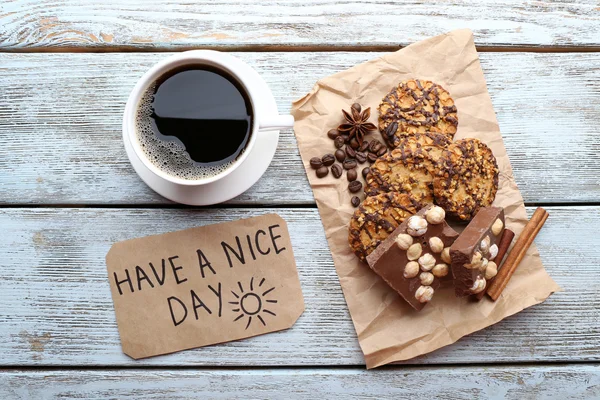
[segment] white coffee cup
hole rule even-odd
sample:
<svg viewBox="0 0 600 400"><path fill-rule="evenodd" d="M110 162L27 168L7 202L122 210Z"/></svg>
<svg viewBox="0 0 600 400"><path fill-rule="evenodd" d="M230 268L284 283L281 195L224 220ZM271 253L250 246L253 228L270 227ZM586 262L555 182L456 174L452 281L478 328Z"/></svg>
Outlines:
<svg viewBox="0 0 600 400"><path fill-rule="evenodd" d="M155 65L142 76L133 89L127 101L123 118L123 134L124 140L129 141L135 155L153 174L164 180L178 185L189 186L196 186L203 185L217 181L228 175L240 166L252 151L258 135L269 134L269 132L293 127L294 120L292 115L263 115L255 103L262 93L257 93L254 85L249 84L254 72L251 67L239 59L226 53L208 50L192 50L174 55L163 60ZM252 105L253 112L251 133L244 150L233 163L220 173L206 178L193 180L183 179L166 173L154 165L146 156L141 147L136 130L135 123L139 105L143 95L151 85L160 77L172 70L187 65L202 65L223 70L236 79L245 91Z"/></svg>

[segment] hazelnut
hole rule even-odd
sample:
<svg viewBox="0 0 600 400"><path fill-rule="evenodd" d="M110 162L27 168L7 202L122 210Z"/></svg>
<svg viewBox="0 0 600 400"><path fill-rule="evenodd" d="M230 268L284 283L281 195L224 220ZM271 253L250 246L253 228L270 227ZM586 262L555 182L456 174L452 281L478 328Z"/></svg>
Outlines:
<svg viewBox="0 0 600 400"><path fill-rule="evenodd" d="M430 271L435 265L436 261L434 257L430 254L426 253L418 259L418 263L420 264L422 270L426 271Z"/></svg>
<svg viewBox="0 0 600 400"><path fill-rule="evenodd" d="M483 254L487 254L488 253L491 241L489 236L486 236L481 242L479 248L480 246L480 249Z"/></svg>
<svg viewBox="0 0 600 400"><path fill-rule="evenodd" d="M486 286L486 282L485 278L481 277L478 277L474 282L472 288L471 286L470 291L474 294L480 293L484 290Z"/></svg>
<svg viewBox="0 0 600 400"><path fill-rule="evenodd" d="M481 272L485 271L487 266L489 262L488 259L484 258L483 258L480 263L480 264L479 268Z"/></svg>
<svg viewBox="0 0 600 400"><path fill-rule="evenodd" d="M444 209L438 206L433 206L427 211L425 215L428 222L432 224L439 224L443 222L445 218L445 213Z"/></svg>
<svg viewBox="0 0 600 400"><path fill-rule="evenodd" d="M408 219L407 228L407 232L412 236L420 236L426 233L427 229L427 221L422 217L417 215L413 215Z"/></svg>
<svg viewBox="0 0 600 400"><path fill-rule="evenodd" d="M450 264L451 264L450 247L445 247L447 248L444 248L441 254L441 258L445 263Z"/></svg>
<svg viewBox="0 0 600 400"><path fill-rule="evenodd" d="M497 236L501 233L504 226L504 225L501 219L496 219L496 220L493 224L491 229L493 234L496 236Z"/></svg>
<svg viewBox="0 0 600 400"><path fill-rule="evenodd" d="M420 268L418 263L414 261L410 261L405 265L403 276L408 279L416 277L419 273L420 272Z"/></svg>
<svg viewBox="0 0 600 400"><path fill-rule="evenodd" d="M442 252L444 248L444 244L442 240L440 238L436 237L431 237L429 240L429 246L431 250L435 253L440 253Z"/></svg>
<svg viewBox="0 0 600 400"><path fill-rule="evenodd" d="M476 251L473 255L471 260L471 264L478 264L480 263L482 259L482 255L480 252Z"/></svg>
<svg viewBox="0 0 600 400"><path fill-rule="evenodd" d="M432 284L434 279L434 275L432 273L428 272L422 272L419 276L421 283L421 285L428 286Z"/></svg>
<svg viewBox="0 0 600 400"><path fill-rule="evenodd" d="M490 261L487 266L486 270L485 271L485 279L489 279L487 280L494 278L497 274L497 265L495 262L491 261Z"/></svg>
<svg viewBox="0 0 600 400"><path fill-rule="evenodd" d="M415 298L421 303L425 303L428 302L432 299L434 292L433 288L430 286L421 286L416 290L415 294Z"/></svg>
<svg viewBox="0 0 600 400"><path fill-rule="evenodd" d="M407 250L413 243L413 239L410 235L406 234L401 234L397 236L395 240L396 244L399 248L403 250Z"/></svg>
<svg viewBox="0 0 600 400"><path fill-rule="evenodd" d="M448 265L444 263L440 263L440 264L435 265L433 269L432 270L433 275L436 277L441 278L447 276L447 275L449 271Z"/></svg>
<svg viewBox="0 0 600 400"><path fill-rule="evenodd" d="M421 256L422 252L422 247L420 243L415 243L409 247L407 251L407 258L412 261L416 260Z"/></svg>
<svg viewBox="0 0 600 400"><path fill-rule="evenodd" d="M495 244L490 247L489 252L490 253L489 257L491 260L495 259L498 254L498 246Z"/></svg>

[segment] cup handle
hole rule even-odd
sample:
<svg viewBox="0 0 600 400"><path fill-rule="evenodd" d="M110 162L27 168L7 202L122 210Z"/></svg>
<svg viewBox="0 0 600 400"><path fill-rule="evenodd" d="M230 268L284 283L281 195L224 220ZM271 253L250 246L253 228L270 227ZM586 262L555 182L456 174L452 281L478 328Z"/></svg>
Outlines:
<svg viewBox="0 0 600 400"><path fill-rule="evenodd" d="M294 126L294 117L291 115L275 115L265 118L261 118L258 129L260 131L272 131L290 128Z"/></svg>

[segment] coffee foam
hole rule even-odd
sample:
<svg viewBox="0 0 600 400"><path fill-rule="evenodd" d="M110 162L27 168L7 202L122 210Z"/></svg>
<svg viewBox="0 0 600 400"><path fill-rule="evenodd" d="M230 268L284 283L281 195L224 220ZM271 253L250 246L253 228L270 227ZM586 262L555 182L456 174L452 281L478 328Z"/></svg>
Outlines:
<svg viewBox="0 0 600 400"><path fill-rule="evenodd" d="M156 88L156 82L144 92L141 98L136 112L135 125L136 135L142 150L146 157L152 164L163 172L174 177L186 180L199 180L213 177L223 172L233 165L235 160L220 164L208 166L199 164L192 160L182 144L176 141L169 141L160 139L156 134L153 128L152 109L153 98Z"/></svg>

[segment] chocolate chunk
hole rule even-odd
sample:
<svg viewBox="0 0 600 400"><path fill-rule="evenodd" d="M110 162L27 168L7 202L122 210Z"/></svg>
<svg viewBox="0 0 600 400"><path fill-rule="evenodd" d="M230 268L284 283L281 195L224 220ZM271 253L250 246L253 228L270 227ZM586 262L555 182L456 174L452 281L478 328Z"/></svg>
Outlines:
<svg viewBox="0 0 600 400"><path fill-rule="evenodd" d="M498 230L499 222L495 230L491 229L495 222L500 219L502 228L504 227L504 212L502 208L496 207L482 207L451 247L450 252L452 263L452 271L454 278L455 293L458 298L481 292L487 283L485 277L487 266L490 261L494 263L503 229ZM494 235L494 231L499 234Z"/></svg>
<svg viewBox="0 0 600 400"><path fill-rule="evenodd" d="M349 170L355 168L356 168L357 164L356 160L348 159L346 159L343 163L343 168L347 170Z"/></svg>
<svg viewBox="0 0 600 400"><path fill-rule="evenodd" d="M323 156L321 160L324 166L331 166L335 161L335 156L332 154L328 153Z"/></svg>
<svg viewBox="0 0 600 400"><path fill-rule="evenodd" d="M328 175L329 171L329 169L325 166L323 166L316 170L316 174L318 178L323 178Z"/></svg>
<svg viewBox="0 0 600 400"><path fill-rule="evenodd" d="M357 196L353 196L351 200L351 203L353 207L358 207L360 204L360 200Z"/></svg>
<svg viewBox="0 0 600 400"><path fill-rule="evenodd" d="M425 297L434 293L439 288L441 279L450 279L450 266L442 259L443 248L449 248L459 235L443 219L437 223L426 223L424 233L410 228L423 227L419 224L415 224L411 218L406 219L400 226L367 257L368 265L389 285L396 291L417 311L421 310L426 304ZM436 206L428 205L418 211L416 221L427 221L427 212Z"/></svg>
<svg viewBox="0 0 600 400"><path fill-rule="evenodd" d="M356 152L356 156L355 157L358 162L358 163L362 164L362 163L366 162L367 158L366 154L362 152Z"/></svg>
<svg viewBox="0 0 600 400"><path fill-rule="evenodd" d="M336 179L340 178L343 172L343 168L338 164L336 163L331 166L331 170L332 174Z"/></svg>
<svg viewBox="0 0 600 400"><path fill-rule="evenodd" d="M330 129L327 133L328 137L333 140L337 138L340 134L340 132L336 129Z"/></svg>
<svg viewBox="0 0 600 400"><path fill-rule="evenodd" d="M314 157L310 159L310 164L311 168L315 169L315 170L320 168L322 165L323 164L321 158L318 157Z"/></svg>
<svg viewBox="0 0 600 400"><path fill-rule="evenodd" d="M334 141L334 146L339 149L340 148L345 144L345 137L341 135L337 137L336 137Z"/></svg>
<svg viewBox="0 0 600 400"><path fill-rule="evenodd" d="M351 169L347 171L347 180L350 182L355 181L357 178L357 174L356 169Z"/></svg>
<svg viewBox="0 0 600 400"><path fill-rule="evenodd" d="M343 150L339 149L335 151L335 159L336 157L337 161L342 162L344 161L346 157L346 153Z"/></svg>
<svg viewBox="0 0 600 400"><path fill-rule="evenodd" d="M348 186L348 189L351 193L355 193L361 190L362 188L362 183L359 181L355 180L355 181L350 182Z"/></svg>

